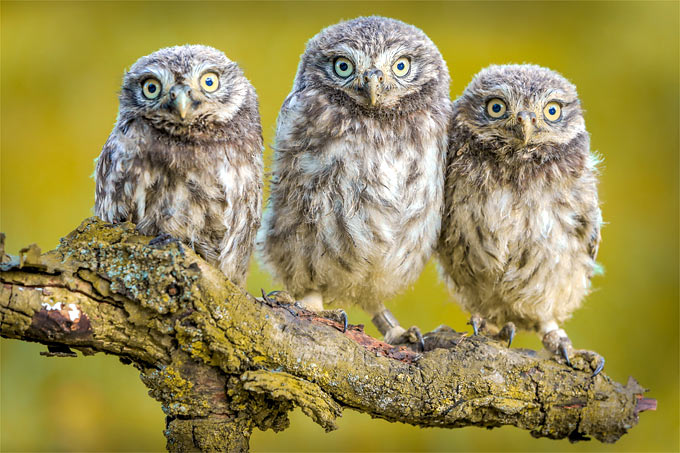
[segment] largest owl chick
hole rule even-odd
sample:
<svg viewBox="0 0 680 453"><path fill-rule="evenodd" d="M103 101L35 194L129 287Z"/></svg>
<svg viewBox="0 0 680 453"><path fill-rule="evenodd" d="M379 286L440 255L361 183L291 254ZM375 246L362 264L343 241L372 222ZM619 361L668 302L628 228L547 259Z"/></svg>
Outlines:
<svg viewBox="0 0 680 453"><path fill-rule="evenodd" d="M440 228L443 193L443 163L447 142L447 127L450 111L448 70L437 48L420 29L396 20L380 17L364 17L333 25L323 30L309 41L300 62L292 91L283 103L277 125L271 196L257 243L265 264L308 309L323 311L323 304L357 304L373 316L373 321L389 342L415 341L415 331L404 331L382 303L416 280L434 249Z"/></svg>
<svg viewBox="0 0 680 453"><path fill-rule="evenodd" d="M438 254L445 278L463 306L474 314L473 323L477 331L478 315L497 325L510 322L521 328L539 331L546 348L569 359L573 352L567 334L559 327L581 303L589 288L600 238L601 215L597 191L597 157L589 150L589 138L575 86L555 72L535 65L490 66L477 75L454 104L445 191L445 208ZM595 372L605 363L600 359Z"/></svg>
<svg viewBox="0 0 680 453"><path fill-rule="evenodd" d="M118 118L97 162L95 174L96 187L95 214L108 222L133 221L141 233L149 235L168 234L192 247L207 260L215 264L235 283L243 285L261 216L262 138L257 99L254 89L237 65L216 49L195 44L162 49L137 61L124 76Z"/></svg>

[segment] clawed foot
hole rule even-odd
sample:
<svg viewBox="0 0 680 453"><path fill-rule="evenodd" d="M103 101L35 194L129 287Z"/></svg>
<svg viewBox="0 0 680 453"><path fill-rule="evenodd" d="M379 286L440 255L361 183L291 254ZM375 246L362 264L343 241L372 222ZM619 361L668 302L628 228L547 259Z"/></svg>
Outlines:
<svg viewBox="0 0 680 453"><path fill-rule="evenodd" d="M273 303L288 304L297 304L296 300L286 291L277 290L266 293L264 289L261 289L263 300L272 306Z"/></svg>
<svg viewBox="0 0 680 453"><path fill-rule="evenodd" d="M494 337L498 340L507 341L507 347L510 347L515 336L516 330L514 323L508 321L503 327Z"/></svg>
<svg viewBox="0 0 680 453"><path fill-rule="evenodd" d="M334 310L324 310L318 313L318 315L325 318L338 323L343 326L342 331L344 334L347 330L348 324L348 319L347 315L345 311L341 309L336 309Z"/></svg>
<svg viewBox="0 0 680 453"><path fill-rule="evenodd" d="M425 345L423 337L418 327L413 326L406 330L402 327L392 313L384 307L373 316L372 322L383 335L386 342L393 345L416 345L422 353L425 349Z"/></svg>
<svg viewBox="0 0 680 453"><path fill-rule="evenodd" d="M335 322L342 326L342 332L345 333L348 327L348 317L345 311L341 309L315 311L317 310L310 310L310 307L302 301L298 301L291 295L287 292L278 290L266 293L264 289L261 289L263 301L269 305L281 304L285 306L294 305L294 307L311 311L315 313L319 316ZM288 307L288 311L296 315L292 310Z"/></svg>
<svg viewBox="0 0 680 453"><path fill-rule="evenodd" d="M280 304L290 313L294 316L299 316L296 310L289 307L289 305L294 304L299 308L301 308L290 294L284 291L272 291L268 293L263 289L261 288L262 299L265 303L271 307L273 307Z"/></svg>
<svg viewBox="0 0 680 453"><path fill-rule="evenodd" d="M149 241L148 245L156 247L156 246L161 247L171 243L177 243L181 248L181 242L176 238L166 233L162 233Z"/></svg>
<svg viewBox="0 0 680 453"><path fill-rule="evenodd" d="M605 363L605 359L599 354L593 351L580 349L574 349L570 340L567 336L563 329L556 329L545 334L542 341L547 350L560 357L571 367L575 369L583 369L582 365L576 361L585 361L593 371L592 378L600 373L604 367Z"/></svg>
<svg viewBox="0 0 680 453"><path fill-rule="evenodd" d="M424 351L425 347L423 335L418 327L414 326L411 327L407 330L400 326L395 326L388 331L384 336L387 343L394 345L404 345L409 346L413 345L417 347L420 352Z"/></svg>
<svg viewBox="0 0 680 453"><path fill-rule="evenodd" d="M473 335L477 335L485 329L487 325L486 320L477 314L473 314L468 322L468 325L471 325L473 329Z"/></svg>
<svg viewBox="0 0 680 453"><path fill-rule="evenodd" d="M496 340L507 341L507 346L510 347L514 338L516 331L514 323L510 322L506 323L501 330L496 332L496 328L489 325L486 320L477 314L473 314L467 324L472 326L474 335L478 335L481 333L485 333Z"/></svg>

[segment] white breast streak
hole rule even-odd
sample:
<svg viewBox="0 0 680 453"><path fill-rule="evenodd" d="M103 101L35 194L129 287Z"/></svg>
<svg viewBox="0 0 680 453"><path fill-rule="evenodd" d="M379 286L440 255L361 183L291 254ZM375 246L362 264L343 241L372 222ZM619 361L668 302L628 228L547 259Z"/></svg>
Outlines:
<svg viewBox="0 0 680 453"><path fill-rule="evenodd" d="M234 228L236 230L241 230L242 224L233 225L234 218L238 218L237 213L233 211L235 203L239 203L242 196L243 182L240 181L239 174L226 159L219 168L217 172L217 177L224 197L227 202L226 207L223 213L223 225L228 229ZM221 255L220 259L230 255L235 242L238 236L236 231L231 231L224 236L221 251ZM227 153L231 152L227 149Z"/></svg>
<svg viewBox="0 0 680 453"><path fill-rule="evenodd" d="M133 197L136 207L137 213L137 217L140 221L144 218L146 207L146 191L150 183L150 175L148 171L144 171L140 176L135 189L134 198Z"/></svg>

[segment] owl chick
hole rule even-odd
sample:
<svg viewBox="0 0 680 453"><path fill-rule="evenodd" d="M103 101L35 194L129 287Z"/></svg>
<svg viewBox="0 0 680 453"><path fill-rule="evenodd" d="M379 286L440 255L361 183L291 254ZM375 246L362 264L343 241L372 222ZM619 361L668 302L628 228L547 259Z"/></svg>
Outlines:
<svg viewBox="0 0 680 453"><path fill-rule="evenodd" d="M418 342L418 329L403 329L382 303L415 281L434 250L440 229L443 194L444 160L448 138L447 129L451 108L448 70L437 48L421 30L397 20L375 16L358 18L327 27L309 41L300 62L292 91L283 103L277 123L271 197L256 244L264 264L306 308L321 312L326 304L357 304L371 315L374 322L389 343Z"/></svg>
<svg viewBox="0 0 680 453"><path fill-rule="evenodd" d="M588 292L600 238L601 215L597 191L597 158L589 149L589 138L575 87L558 73L535 65L489 66L477 75L454 104L445 185L445 206L438 255L445 279L463 307L473 313L472 325L477 332L481 319L496 324L509 323L504 330L512 341L514 326L539 332L547 349L564 357L568 361L576 352L590 360L598 358L595 375L603 368L604 360L590 351L573 351L568 335L558 326L567 320Z"/></svg>
<svg viewBox="0 0 680 453"><path fill-rule="evenodd" d="M216 265L236 284L243 285L261 216L262 178L262 136L256 93L236 63L214 48L197 45L187 45L162 49L137 61L125 75L119 98L120 105L116 123L97 161L95 173L95 214L108 222L132 221L143 235L170 235L191 247L208 261Z"/></svg>

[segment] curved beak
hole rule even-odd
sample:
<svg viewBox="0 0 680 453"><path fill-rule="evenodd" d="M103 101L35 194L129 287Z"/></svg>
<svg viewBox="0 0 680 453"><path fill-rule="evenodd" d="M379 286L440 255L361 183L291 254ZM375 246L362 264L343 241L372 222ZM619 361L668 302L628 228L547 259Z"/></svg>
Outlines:
<svg viewBox="0 0 680 453"><path fill-rule="evenodd" d="M521 128L521 138L526 145L535 131L536 117L535 113L526 111L521 111L517 116L517 120Z"/></svg>
<svg viewBox="0 0 680 453"><path fill-rule="evenodd" d="M378 77L375 75L371 75L369 79L367 86L370 98L370 102L371 106L375 106L377 99L378 86L379 84Z"/></svg>
<svg viewBox="0 0 680 453"><path fill-rule="evenodd" d="M181 119L185 119L188 111L192 103L192 99L190 97L191 89L187 86L182 85L173 87L170 92L171 104L173 108L179 115Z"/></svg>
<svg viewBox="0 0 680 453"><path fill-rule="evenodd" d="M373 69L365 72L363 77L365 90L368 92L371 106L376 106L378 94L381 88L381 85L384 79L384 76L381 70L377 69Z"/></svg>

